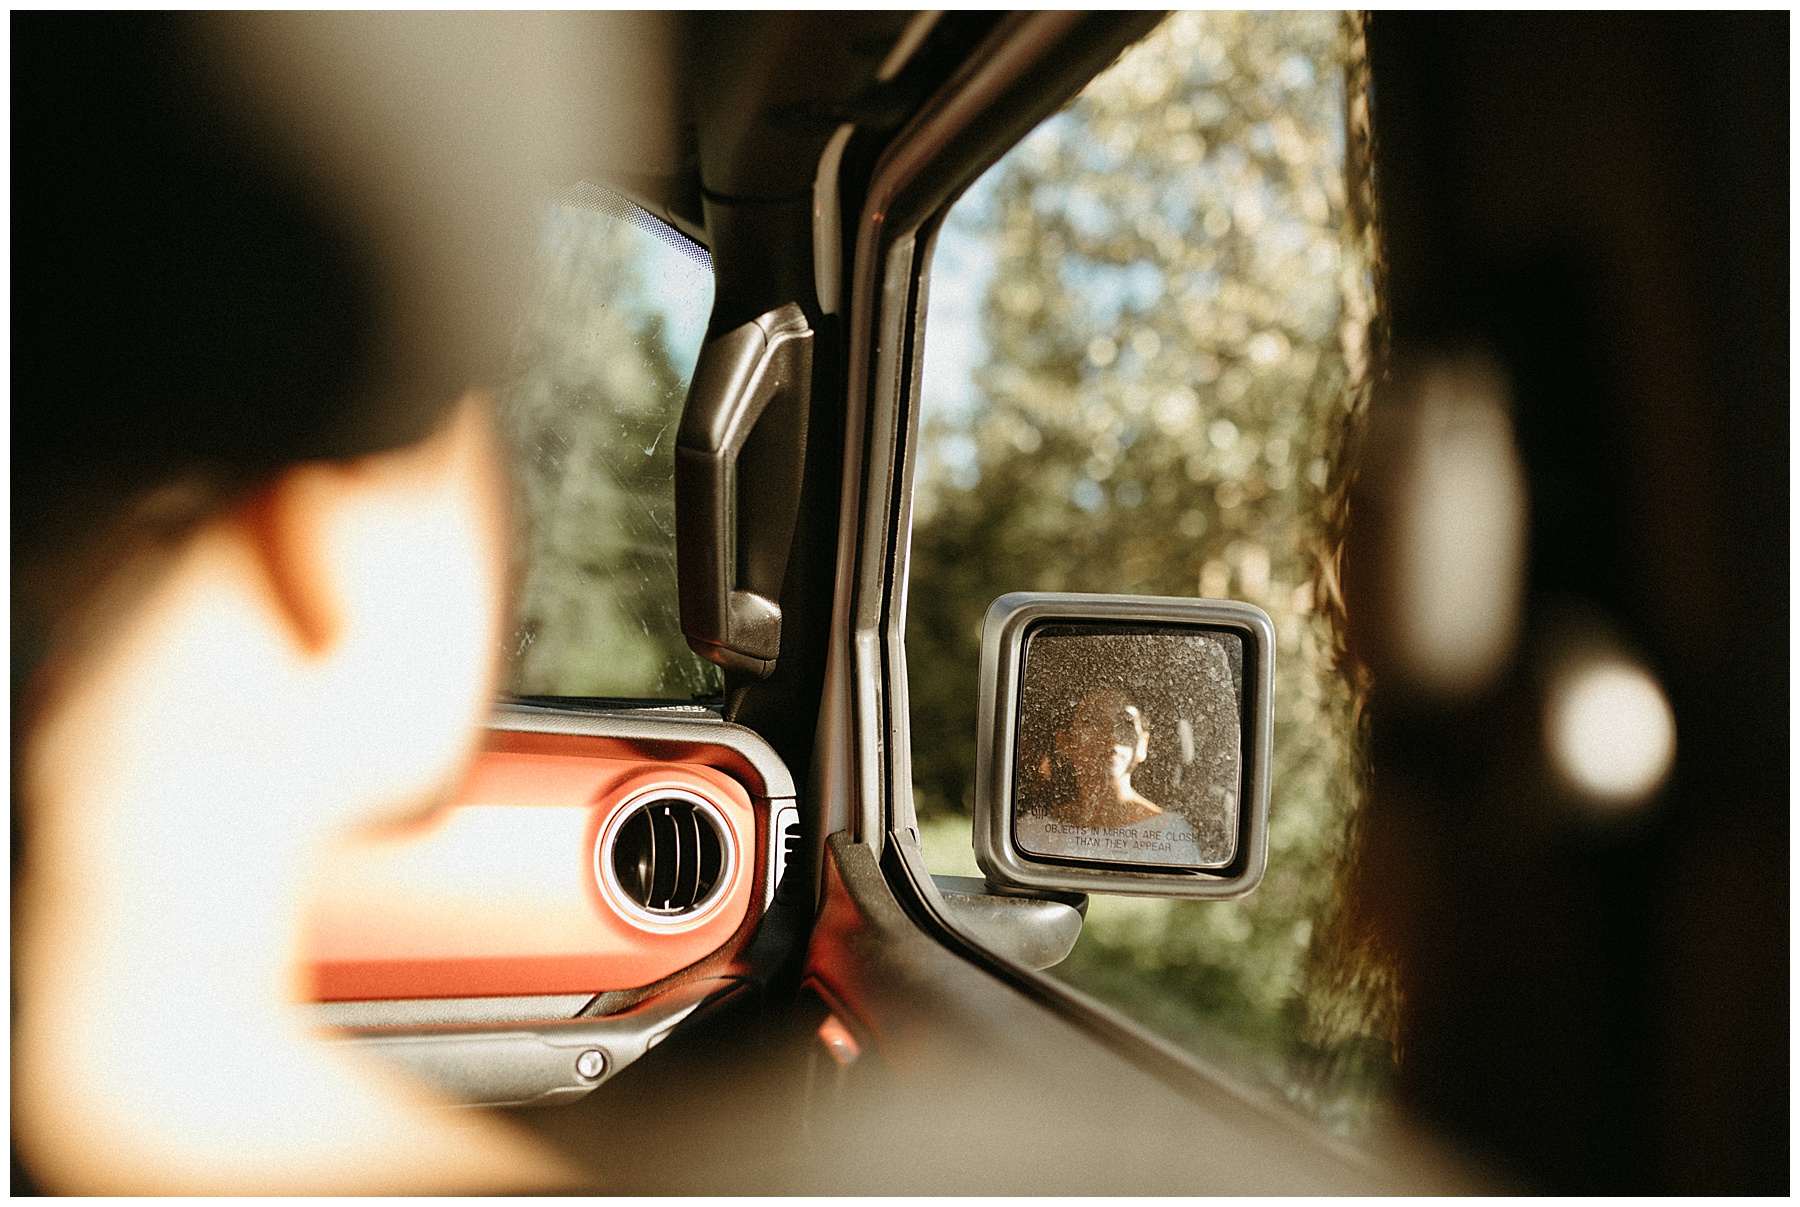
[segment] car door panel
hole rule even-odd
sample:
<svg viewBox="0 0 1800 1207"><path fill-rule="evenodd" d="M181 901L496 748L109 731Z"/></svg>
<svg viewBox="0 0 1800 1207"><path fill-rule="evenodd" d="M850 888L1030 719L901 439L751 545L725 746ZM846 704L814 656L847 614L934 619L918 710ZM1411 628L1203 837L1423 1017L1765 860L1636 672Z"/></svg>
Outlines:
<svg viewBox="0 0 1800 1207"><path fill-rule="evenodd" d="M1003 979L952 952L903 907L875 853L840 833L827 843L824 904L808 958L808 975L869 1045L850 1065L833 1113L812 1126L829 1130L838 1191L870 1193L1364 1193L1401 1190L1405 1185L1375 1161L1336 1146L1303 1121L1231 1088L1223 1079L1168 1050L1131 1058L1099 1039L1104 1026L1081 1026L1021 987L1020 974ZM1064 992L1039 981L1036 994Z"/></svg>

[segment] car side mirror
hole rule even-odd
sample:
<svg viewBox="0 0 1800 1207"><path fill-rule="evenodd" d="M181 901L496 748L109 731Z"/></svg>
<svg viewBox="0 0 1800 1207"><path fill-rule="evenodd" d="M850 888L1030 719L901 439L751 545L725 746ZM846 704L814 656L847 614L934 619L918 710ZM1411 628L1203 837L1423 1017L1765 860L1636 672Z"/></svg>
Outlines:
<svg viewBox="0 0 1800 1207"><path fill-rule="evenodd" d="M1260 881L1266 862L1271 743L1274 630L1265 612L1235 601L1106 595L1013 593L994 601L983 627L974 845L978 863L995 886L1168 897L1227 898L1245 895Z"/></svg>

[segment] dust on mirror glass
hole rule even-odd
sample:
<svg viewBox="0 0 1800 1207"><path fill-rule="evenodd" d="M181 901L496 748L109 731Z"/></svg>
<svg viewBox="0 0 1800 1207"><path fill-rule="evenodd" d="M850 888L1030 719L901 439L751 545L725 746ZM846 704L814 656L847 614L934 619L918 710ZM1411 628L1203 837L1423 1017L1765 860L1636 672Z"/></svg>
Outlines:
<svg viewBox="0 0 1800 1207"><path fill-rule="evenodd" d="M1107 632L1091 626L1053 626L1031 634L1025 650L1014 780L1013 841L1030 856L1188 868L1223 868L1236 856L1242 735L1243 645L1238 635L1218 632L1154 633Z"/></svg>

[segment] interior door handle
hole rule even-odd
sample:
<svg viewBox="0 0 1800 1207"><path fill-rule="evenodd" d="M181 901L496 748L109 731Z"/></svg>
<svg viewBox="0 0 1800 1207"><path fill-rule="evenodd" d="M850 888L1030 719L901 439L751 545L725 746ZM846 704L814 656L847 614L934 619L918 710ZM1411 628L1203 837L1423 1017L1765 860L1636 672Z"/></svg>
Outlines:
<svg viewBox="0 0 1800 1207"><path fill-rule="evenodd" d="M677 552L682 628L691 649L728 668L764 677L773 672L780 649L781 611L778 601L797 514L811 376L813 333L800 306L791 302L709 340L700 352L679 430L675 453Z"/></svg>

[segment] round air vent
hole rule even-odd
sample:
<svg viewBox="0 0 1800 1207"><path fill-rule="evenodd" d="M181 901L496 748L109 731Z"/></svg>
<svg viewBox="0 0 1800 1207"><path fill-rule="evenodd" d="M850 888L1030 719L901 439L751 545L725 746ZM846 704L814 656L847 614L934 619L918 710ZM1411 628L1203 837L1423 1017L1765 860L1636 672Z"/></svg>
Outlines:
<svg viewBox="0 0 1800 1207"><path fill-rule="evenodd" d="M717 806L690 790L661 786L638 794L616 810L605 828L596 851L596 871L605 891L633 922L657 929L681 929L698 922L722 900L731 881L736 858L732 829Z"/></svg>

